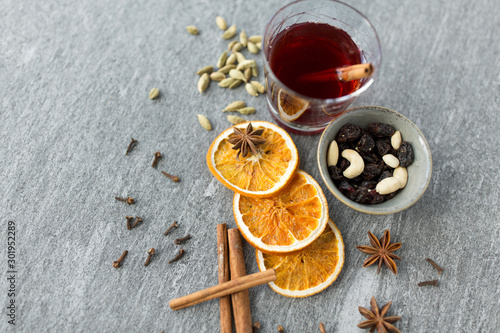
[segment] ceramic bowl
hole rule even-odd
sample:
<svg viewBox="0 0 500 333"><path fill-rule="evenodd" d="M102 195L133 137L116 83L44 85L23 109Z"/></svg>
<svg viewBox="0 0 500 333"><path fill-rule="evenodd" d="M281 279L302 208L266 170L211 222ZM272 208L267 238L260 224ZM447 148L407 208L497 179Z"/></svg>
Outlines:
<svg viewBox="0 0 500 333"><path fill-rule="evenodd" d="M387 108L372 106L362 106L347 111L332 121L325 129L320 139L317 152L317 160L319 169L324 182L331 193L339 200L346 205L361 212L378 215L395 213L403 210L409 207L419 200L427 188L431 178L432 170L432 158L429 146L422 132L408 118L397 112ZM401 190L396 196L380 204L361 204L351 200L342 194L334 184L329 175L327 164L327 153L329 145L335 138L338 132L343 125L350 123L366 128L372 122L377 122L389 124L401 132L403 140L411 143L414 151L415 158L413 163L407 168L408 174L408 181L406 187Z"/></svg>

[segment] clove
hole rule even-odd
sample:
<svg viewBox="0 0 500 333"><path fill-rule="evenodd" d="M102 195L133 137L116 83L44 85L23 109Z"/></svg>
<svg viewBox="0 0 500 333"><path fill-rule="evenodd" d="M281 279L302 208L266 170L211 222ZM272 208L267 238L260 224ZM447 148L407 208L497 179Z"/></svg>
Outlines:
<svg viewBox="0 0 500 333"><path fill-rule="evenodd" d="M191 238L190 234L187 235L181 238L175 239L174 243L176 244L180 244L187 240L189 240Z"/></svg>
<svg viewBox="0 0 500 333"><path fill-rule="evenodd" d="M113 267L116 268L120 267L121 265L121 261L125 258L128 253L128 252L126 249L122 254L118 260L114 261L113 262Z"/></svg>
<svg viewBox="0 0 500 333"><path fill-rule="evenodd" d="M136 215L136 220L134 222L131 226L131 228L135 228L140 222L143 222L142 218L137 216Z"/></svg>
<svg viewBox="0 0 500 333"><path fill-rule="evenodd" d="M128 155L130 152L133 146L136 142L139 142L133 138L131 138L131 142L130 142L126 151L126 154L124 155Z"/></svg>
<svg viewBox="0 0 500 333"><path fill-rule="evenodd" d="M129 197L125 198L120 197L116 197L114 198L118 201L128 203L126 204L131 205L135 203L135 200L133 198Z"/></svg>
<svg viewBox="0 0 500 333"><path fill-rule="evenodd" d="M144 266L148 266L150 263L152 257L155 252L155 248L151 248L147 253L148 253L148 255L144 264Z"/></svg>
<svg viewBox="0 0 500 333"><path fill-rule="evenodd" d="M253 328L252 332L255 333L257 333L258 329L259 331L261 327L261 325L259 321L257 321L253 323Z"/></svg>
<svg viewBox="0 0 500 333"><path fill-rule="evenodd" d="M429 281L425 281L418 283L418 285L419 287L424 286L430 285L434 286L438 286L438 280L433 280Z"/></svg>
<svg viewBox="0 0 500 333"><path fill-rule="evenodd" d="M185 250L181 248L179 251L179 253L175 256L177 257L175 257L168 262L168 263L172 263L179 260L180 259L181 259L185 252Z"/></svg>
<svg viewBox="0 0 500 333"><path fill-rule="evenodd" d="M176 176L171 175L165 172L166 171L161 171L162 174L167 177L171 179L175 182L178 182L179 180L180 179Z"/></svg>
<svg viewBox="0 0 500 333"><path fill-rule="evenodd" d="M174 221L174 223L168 227L164 234L164 236L167 236L170 231L174 228L177 228L178 226L178 225L177 221Z"/></svg>
<svg viewBox="0 0 500 333"><path fill-rule="evenodd" d="M159 160L162 156L160 152L158 151L154 153L154 158L152 163L152 167L155 168L156 168L157 164Z"/></svg>
<svg viewBox="0 0 500 333"><path fill-rule="evenodd" d="M430 258L426 258L427 261L438 271L438 275L441 275L444 270L443 268L442 268L431 259Z"/></svg>
<svg viewBox="0 0 500 333"><path fill-rule="evenodd" d="M131 230L132 226L131 228L131 225L133 218L132 216L126 216L126 224L127 230Z"/></svg>

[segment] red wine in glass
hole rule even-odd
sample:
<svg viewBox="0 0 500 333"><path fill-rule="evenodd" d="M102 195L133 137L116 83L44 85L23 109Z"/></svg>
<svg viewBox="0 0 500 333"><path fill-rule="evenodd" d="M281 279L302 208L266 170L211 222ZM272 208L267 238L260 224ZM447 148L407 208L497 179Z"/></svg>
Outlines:
<svg viewBox="0 0 500 333"><path fill-rule="evenodd" d="M280 81L289 88L296 92L308 97L320 99L329 99L348 95L357 89L360 84L359 80L347 81L341 81L334 74L329 81L318 75L318 81L314 80L314 73L319 73L338 68L361 63L361 56L359 48L345 31L325 23L304 22L292 25L279 33L271 44L270 59L269 63L272 70ZM308 80L301 80L300 77L308 77Z"/></svg>

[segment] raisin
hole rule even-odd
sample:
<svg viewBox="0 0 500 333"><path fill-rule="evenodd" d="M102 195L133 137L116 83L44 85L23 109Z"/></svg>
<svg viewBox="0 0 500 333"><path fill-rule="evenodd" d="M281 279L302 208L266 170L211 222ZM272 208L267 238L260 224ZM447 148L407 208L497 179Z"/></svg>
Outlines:
<svg viewBox="0 0 500 333"><path fill-rule="evenodd" d="M384 201L391 199L400 191L398 189L398 191L387 194L382 197L384 197Z"/></svg>
<svg viewBox="0 0 500 333"><path fill-rule="evenodd" d="M368 201L371 201L369 195L369 190L365 187L359 187L354 194L353 202L354 201L355 201L362 204L369 203L371 203Z"/></svg>
<svg viewBox="0 0 500 333"><path fill-rule="evenodd" d="M377 184L377 182L376 181L367 180L363 181L360 185L360 187L365 187L369 189L375 189L375 188Z"/></svg>
<svg viewBox="0 0 500 333"><path fill-rule="evenodd" d="M353 144L353 142L340 142L342 143L338 143L339 151L342 152L344 150L349 149L353 149L356 147Z"/></svg>
<svg viewBox="0 0 500 333"><path fill-rule="evenodd" d="M390 137L395 133L395 129L390 125L382 123L376 123L371 123L368 127L368 131L372 133L375 137L380 138L386 137Z"/></svg>
<svg viewBox="0 0 500 333"><path fill-rule="evenodd" d="M376 141L376 145L377 151L380 156L383 156L390 152L390 151L392 147L389 140L385 139L387 140L378 140Z"/></svg>
<svg viewBox="0 0 500 333"><path fill-rule="evenodd" d="M337 142L348 142L356 140L361 136L362 131L360 127L352 124L347 123L339 131L337 135Z"/></svg>
<svg viewBox="0 0 500 333"><path fill-rule="evenodd" d="M329 166L328 168L329 174L333 181L334 180L343 180L344 178L342 173L342 169L336 166Z"/></svg>
<svg viewBox="0 0 500 333"><path fill-rule="evenodd" d="M397 150L395 150L391 145L391 148L389 152L388 153L388 154L392 154L393 156L397 156L398 154Z"/></svg>
<svg viewBox="0 0 500 333"><path fill-rule="evenodd" d="M349 182L352 183L350 184L356 188L360 186L360 185L363 181L363 178L361 176L357 176L357 177L350 179L349 178Z"/></svg>
<svg viewBox="0 0 500 333"><path fill-rule="evenodd" d="M340 169L343 171L344 171L350 166L350 162L346 159L345 158L341 158L339 164Z"/></svg>
<svg viewBox="0 0 500 333"><path fill-rule="evenodd" d="M373 138L369 134L365 133L361 137L357 144L356 149L357 150L361 152L363 152L370 153L375 147L375 142Z"/></svg>
<svg viewBox="0 0 500 333"><path fill-rule="evenodd" d="M388 165L383 161L378 163L382 168L382 172L387 171L389 171L392 175L392 173L394 169Z"/></svg>
<svg viewBox="0 0 500 333"><path fill-rule="evenodd" d="M391 167L387 165L384 165L382 169L381 176L382 174L382 173L386 172L391 175L389 176L392 177L394 169Z"/></svg>
<svg viewBox="0 0 500 333"><path fill-rule="evenodd" d="M339 184L338 188L340 192L344 194L347 197L352 200L354 197L356 191L355 188L345 181L341 181Z"/></svg>
<svg viewBox="0 0 500 333"><path fill-rule="evenodd" d="M382 161L381 158L374 153L366 153L360 152L360 156L364 159L366 165L367 164L371 163L375 164L379 163Z"/></svg>
<svg viewBox="0 0 500 333"><path fill-rule="evenodd" d="M370 164L366 164L361 176L364 180L370 180L374 179L379 176L382 171L382 166L378 164L374 164L372 163Z"/></svg>
<svg viewBox="0 0 500 333"><path fill-rule="evenodd" d="M370 199L371 199L369 203L374 204L376 204L384 202L386 199L385 197L377 192L375 191L377 190L371 190L369 193L369 195Z"/></svg>
<svg viewBox="0 0 500 333"><path fill-rule="evenodd" d="M400 162L400 166L403 167L407 167L413 163L414 159L414 154L412 146L409 142L405 141L404 140L401 144L400 148L398 149L397 156Z"/></svg>
<svg viewBox="0 0 500 333"><path fill-rule="evenodd" d="M359 187L355 192L353 196L353 200L359 203L364 204L377 204L382 202L385 201L385 197L381 195L375 190L366 188L367 187Z"/></svg>
<svg viewBox="0 0 500 333"><path fill-rule="evenodd" d="M385 170L387 171L383 171L380 176L379 179L380 182L382 180L389 177L392 177L392 173L393 172L389 171Z"/></svg>

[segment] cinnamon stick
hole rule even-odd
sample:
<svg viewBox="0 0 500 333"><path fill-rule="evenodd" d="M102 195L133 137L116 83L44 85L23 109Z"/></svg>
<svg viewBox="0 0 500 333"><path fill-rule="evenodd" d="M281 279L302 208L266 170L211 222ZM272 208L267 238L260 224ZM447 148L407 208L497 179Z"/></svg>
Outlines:
<svg viewBox="0 0 500 333"><path fill-rule="evenodd" d="M227 227L225 223L217 224L217 240L218 276L219 284L229 281L229 273L228 250L228 244ZM221 333L232 333L232 325L231 302L230 295L219 298Z"/></svg>
<svg viewBox="0 0 500 333"><path fill-rule="evenodd" d="M338 76L341 81L350 81L363 78L372 75L373 71L373 67L371 63L365 63L339 68L338 69Z"/></svg>
<svg viewBox="0 0 500 333"><path fill-rule="evenodd" d="M236 330L237 333L252 333L252 321L251 317L249 295L248 290L245 290L231 295L234 314ZM231 280L245 276L246 273L243 250L239 231L236 227L228 230L229 256L230 264Z"/></svg>
<svg viewBox="0 0 500 333"><path fill-rule="evenodd" d="M227 282L193 293L189 295L174 299L169 302L169 306L174 310L178 310L184 308L201 303L206 301L240 292L244 290L248 291L248 289L257 286L277 280L275 269L271 269L231 280Z"/></svg>
<svg viewBox="0 0 500 333"><path fill-rule="evenodd" d="M312 73L304 74L298 77L298 80L304 82L318 82L341 81L350 81L364 78L372 75L374 69L372 63L363 63L344 67L334 68Z"/></svg>

